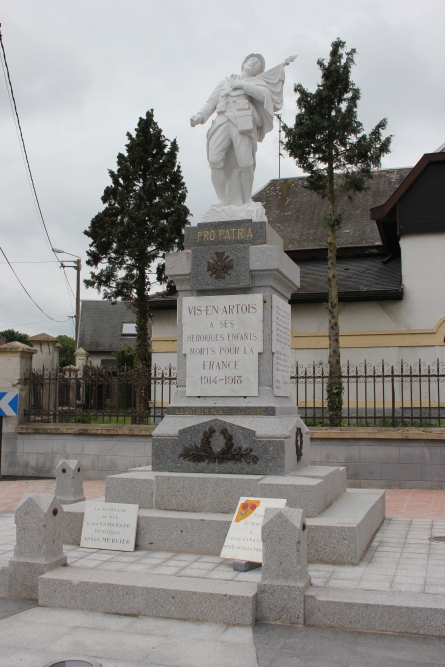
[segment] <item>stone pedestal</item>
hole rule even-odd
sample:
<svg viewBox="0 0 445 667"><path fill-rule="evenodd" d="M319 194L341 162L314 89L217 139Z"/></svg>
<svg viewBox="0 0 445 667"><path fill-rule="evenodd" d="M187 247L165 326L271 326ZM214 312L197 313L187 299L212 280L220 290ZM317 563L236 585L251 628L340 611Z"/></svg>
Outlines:
<svg viewBox="0 0 445 667"><path fill-rule="evenodd" d="M289 298L299 284L299 269L284 252L282 240L266 221L239 220L202 223L185 231L185 251L166 255L166 273L178 288L178 339L177 390L165 417L153 434L153 471L196 473L205 472L246 475L286 475L310 463L309 434L290 395L290 313Z"/></svg>
<svg viewBox="0 0 445 667"><path fill-rule="evenodd" d="M78 460L61 460L56 468L56 487L55 494L62 505L84 501L83 488L83 475L81 465Z"/></svg>
<svg viewBox="0 0 445 667"><path fill-rule="evenodd" d="M15 512L15 520L17 533L16 544L13 557L9 562L9 596L28 599L38 599L38 577L52 569L67 564L67 557L63 554L62 533L61 534L63 509L58 499L50 494L43 494L39 495L25 494Z"/></svg>
<svg viewBox="0 0 445 667"><path fill-rule="evenodd" d="M259 620L271 622L292 623L303 625L305 621L304 610L304 595L310 583L307 565L306 527L303 510L287 507L283 509L267 508L265 514L262 527L263 557L262 575L258 590L258 604Z"/></svg>

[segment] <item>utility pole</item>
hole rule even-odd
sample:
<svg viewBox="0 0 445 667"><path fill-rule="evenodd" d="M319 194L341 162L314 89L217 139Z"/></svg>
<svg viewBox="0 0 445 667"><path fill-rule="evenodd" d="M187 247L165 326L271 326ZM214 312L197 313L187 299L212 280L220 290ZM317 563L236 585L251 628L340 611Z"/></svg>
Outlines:
<svg viewBox="0 0 445 667"><path fill-rule="evenodd" d="M81 271L81 260L77 258L76 263L77 276L76 289L76 315L75 336L75 340L76 350L78 347L79 336L80 316L80 287L81 281L80 277Z"/></svg>
<svg viewBox="0 0 445 667"><path fill-rule="evenodd" d="M57 254L67 254L78 258L75 260L60 260L60 266L64 268L74 268L77 272L76 289L76 293L75 336L75 344L77 350L79 337L80 317L80 307L81 265L81 259L77 256L62 250L56 248L52 248L53 252Z"/></svg>

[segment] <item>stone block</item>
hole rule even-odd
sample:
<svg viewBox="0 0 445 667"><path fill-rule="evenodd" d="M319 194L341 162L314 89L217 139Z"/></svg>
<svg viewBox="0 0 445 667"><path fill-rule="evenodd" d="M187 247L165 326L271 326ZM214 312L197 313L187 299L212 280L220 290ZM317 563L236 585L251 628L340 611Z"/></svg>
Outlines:
<svg viewBox="0 0 445 667"><path fill-rule="evenodd" d="M420 463L418 464L382 464L381 478L392 480L402 480L406 481L411 480L422 480L422 467Z"/></svg>
<svg viewBox="0 0 445 667"><path fill-rule="evenodd" d="M125 472L129 470L130 464L130 458L127 456L116 456L101 456L99 462L100 468L102 469L114 471L119 472Z"/></svg>
<svg viewBox="0 0 445 667"><path fill-rule="evenodd" d="M360 447L357 445L329 444L322 444L322 461L333 464L357 463L360 462Z"/></svg>
<svg viewBox="0 0 445 667"><path fill-rule="evenodd" d="M251 625L255 622L256 610L256 583L226 581L135 572L119 572L102 570L75 568L60 568L41 577L39 581L39 605L44 606L86 610L103 613L110 613L223 623L233 625Z"/></svg>
<svg viewBox="0 0 445 667"><path fill-rule="evenodd" d="M307 518L308 562L313 563L318 562L357 565L366 551L375 533L380 526L385 516L385 492L377 489L354 489L350 488L341 498L334 503L317 518Z"/></svg>
<svg viewBox="0 0 445 667"><path fill-rule="evenodd" d="M289 437L284 437L285 427L282 428L283 437L257 437L254 428L247 428L238 424L220 419L210 419L198 418L199 422L184 428L178 428L178 437L157 437L158 430L154 432L152 462L153 470L157 472L214 473L246 475L288 474L297 468L296 446L291 437L292 428L287 431ZM224 427L232 437L234 448L229 453L228 458L220 460L212 459L202 450L204 434L213 429L210 445L213 451L220 451L227 445L223 435ZM255 418L240 418L250 425L255 423ZM177 422L183 418L167 417L164 421L173 420ZM295 423L299 419L292 416L291 420ZM167 426L163 423L160 430ZM239 446L240 452L235 451ZM272 420L274 418L260 418Z"/></svg>
<svg viewBox="0 0 445 667"><path fill-rule="evenodd" d="M282 509L267 508L265 514L262 527L263 561L261 581L258 587L258 612L259 620L272 622L304 624L304 595L310 583L307 565L306 528L303 510L286 507Z"/></svg>
<svg viewBox="0 0 445 667"><path fill-rule="evenodd" d="M311 462L315 465L317 465L322 459L322 445L318 443L316 444L315 445L312 441L311 444Z"/></svg>
<svg viewBox="0 0 445 667"><path fill-rule="evenodd" d="M155 473L155 498L154 502L157 509L183 511L188 512L233 513L236 509L240 497L261 495L257 484L263 477L255 475L236 475L214 474L208 473Z"/></svg>
<svg viewBox="0 0 445 667"><path fill-rule="evenodd" d="M62 505L85 501L83 493L83 479L82 466L78 460L70 459L62 459L56 467L56 487L55 494Z"/></svg>
<svg viewBox="0 0 445 667"><path fill-rule="evenodd" d="M113 454L119 456L139 456L141 457L145 455L145 442L143 439L135 438L129 441L119 442L115 442L113 448Z"/></svg>
<svg viewBox="0 0 445 667"><path fill-rule="evenodd" d="M423 446L400 446L400 463L405 464L415 464L420 463L429 465L440 464L440 447L436 446L425 445Z"/></svg>
<svg viewBox="0 0 445 667"><path fill-rule="evenodd" d="M301 476L323 480L325 484L324 488L325 490L324 508L328 507L336 500L342 496L346 491L347 480L345 467L335 467L324 465L309 465L292 473L292 475ZM306 512L305 516L309 516Z"/></svg>
<svg viewBox="0 0 445 667"><path fill-rule="evenodd" d="M375 632L414 634L441 637L445 637L445 595L426 595L422 593L409 593L393 591L343 590L335 588L314 588L309 589L306 594L306 621L308 625Z"/></svg>
<svg viewBox="0 0 445 667"><path fill-rule="evenodd" d="M382 479L382 465L378 463L347 463L346 466L348 479ZM397 463L393 465L397 467Z"/></svg>
<svg viewBox="0 0 445 667"><path fill-rule="evenodd" d="M399 446L392 446L388 445L360 445L360 462L365 463L399 463Z"/></svg>
<svg viewBox="0 0 445 667"><path fill-rule="evenodd" d="M37 599L37 580L39 576L52 569L66 564L67 560L63 552L62 533L62 524L63 508L58 499L50 494L43 494L39 495L25 494L15 512L16 534L16 543L13 557L9 563L9 580L8 587L10 596L29 599Z"/></svg>
<svg viewBox="0 0 445 667"><path fill-rule="evenodd" d="M287 498L288 506L292 508L301 508L306 516L314 517L319 515L323 510L325 506L325 482L321 479L312 479L300 475L298 476L267 476L258 482L258 496L268 498Z"/></svg>
<svg viewBox="0 0 445 667"><path fill-rule="evenodd" d="M0 596L7 596L9 587L9 569L8 565L2 565L0 568Z"/></svg>
<svg viewBox="0 0 445 667"><path fill-rule="evenodd" d="M191 285L192 289L200 290L207 289L221 289L226 290L235 287L246 287L250 286L250 272L249 267L250 249L248 245L233 245L227 249L223 243L221 246L215 245L207 247L196 247L191 249ZM221 260L225 260L233 267L221 276L219 272L217 273L207 270L208 265L213 265Z"/></svg>
<svg viewBox="0 0 445 667"><path fill-rule="evenodd" d="M154 473L150 472L130 472L122 474L110 476L106 478L105 489L105 502L111 502L137 504L141 508L149 509L153 507Z"/></svg>
<svg viewBox="0 0 445 667"><path fill-rule="evenodd" d="M422 475L421 480L437 481L441 481L445 480L445 465L441 465L437 464L438 465L422 465Z"/></svg>
<svg viewBox="0 0 445 667"><path fill-rule="evenodd" d="M96 455L100 456L113 454L113 449L115 445L115 441L109 439L105 437L96 436L94 440L90 439L84 439L82 442L82 453L86 455Z"/></svg>
<svg viewBox="0 0 445 667"><path fill-rule="evenodd" d="M80 544L85 508L85 502L79 502L79 503L68 505L64 507L62 526L62 540L63 544Z"/></svg>
<svg viewBox="0 0 445 667"><path fill-rule="evenodd" d="M185 552L219 556L225 540L233 517L232 513L228 514L168 511L153 509L149 510L141 509L139 513L136 540L137 547L141 549L175 552Z"/></svg>

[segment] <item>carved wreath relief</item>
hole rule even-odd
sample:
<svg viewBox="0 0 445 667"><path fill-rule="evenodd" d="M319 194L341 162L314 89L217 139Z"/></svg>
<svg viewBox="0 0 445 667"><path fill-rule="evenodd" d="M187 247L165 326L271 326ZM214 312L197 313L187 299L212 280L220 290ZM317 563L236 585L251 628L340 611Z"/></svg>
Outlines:
<svg viewBox="0 0 445 667"><path fill-rule="evenodd" d="M200 445L195 444L185 447L178 457L194 462L216 462L220 463L228 461L250 463L256 464L260 458L252 453L252 448L246 447L243 451L240 445L235 446L233 442L233 437L229 432L227 428L222 428L220 432L224 439L225 443L223 447L218 451L214 451L211 445L211 440L217 429L211 426L208 430L204 431Z"/></svg>
<svg viewBox="0 0 445 667"><path fill-rule="evenodd" d="M301 428L297 426L296 433L295 441L296 451L297 461L298 463L301 459L303 454L303 432Z"/></svg>
<svg viewBox="0 0 445 667"><path fill-rule="evenodd" d="M233 269L233 259L231 259L225 254L225 250L221 252L215 252L212 261L207 261L207 271L212 278L219 279L224 279Z"/></svg>

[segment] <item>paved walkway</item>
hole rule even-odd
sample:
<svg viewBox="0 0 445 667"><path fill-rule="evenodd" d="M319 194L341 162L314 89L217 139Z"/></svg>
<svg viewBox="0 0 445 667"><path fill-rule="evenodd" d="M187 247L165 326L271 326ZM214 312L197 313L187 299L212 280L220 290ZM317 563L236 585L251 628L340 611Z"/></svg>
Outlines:
<svg viewBox="0 0 445 667"><path fill-rule="evenodd" d="M28 480L25 479L13 481L5 480L0 480L0 511L14 511L25 493L34 493L38 494L55 492L55 479L44 479ZM103 480L84 480L83 485L84 494L87 499L97 498L104 495L105 483Z"/></svg>
<svg viewBox="0 0 445 667"><path fill-rule="evenodd" d="M445 667L445 643L443 639L345 631L322 628L258 624L254 628L230 627L221 624L190 622L142 617L134 618L115 615L35 607L19 613L15 601L0 598L0 617L7 606L14 606L13 615L0 621L0 667L42 667L45 663L70 658L98 661L104 667Z"/></svg>
<svg viewBox="0 0 445 667"><path fill-rule="evenodd" d="M136 618L67 610L40 608L32 602L0 598L0 667L41 667L47 662L71 658L98 660L103 667L426 667L445 667L445 639L365 633L319 628L258 624L252 628L232 627L221 624L190 622L142 617ZM386 491L387 516L360 566L309 565L312 581L315 586L383 590L405 590L429 593L445 593L445 542L433 542L430 537L445 536L445 491L405 490ZM70 567L144 571L210 578L257 581L261 572L235 573L230 563L216 557L141 551L129 553L83 549L72 545L67 547ZM54 480L21 480L17 481L0 481L0 566L11 557L15 541L14 509L25 492L54 492ZM84 493L88 499L104 495L104 481L84 481Z"/></svg>

